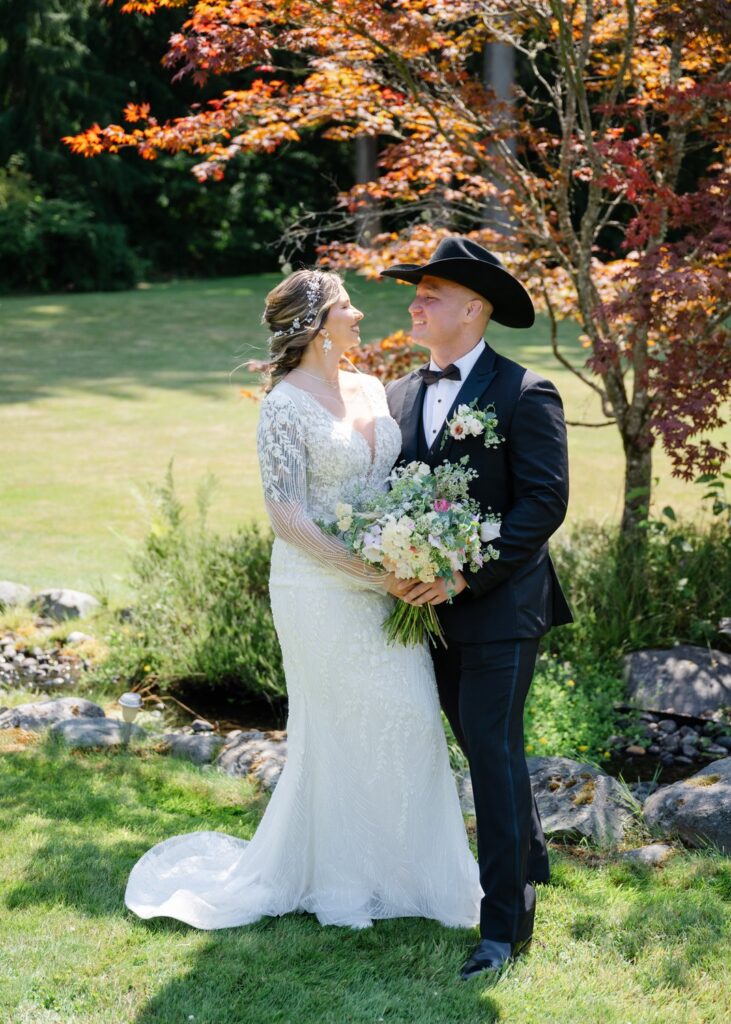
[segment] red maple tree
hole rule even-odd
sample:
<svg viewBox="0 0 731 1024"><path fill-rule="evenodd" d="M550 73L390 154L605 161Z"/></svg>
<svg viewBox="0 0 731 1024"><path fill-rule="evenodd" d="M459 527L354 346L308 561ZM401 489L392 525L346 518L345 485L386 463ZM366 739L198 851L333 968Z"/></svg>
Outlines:
<svg viewBox="0 0 731 1024"><path fill-rule="evenodd" d="M338 216L356 220L375 206L393 229L359 243L339 240L322 249L322 262L374 276L393 262L426 260L440 237L459 231L502 253L506 264L524 280L549 320L555 356L599 396L605 420L619 429L626 457L624 527L631 530L644 516L650 499L653 444L660 438L679 477L718 471L727 448L704 436L721 425L731 370L731 347L725 322L731 309L729 163L731 86L728 70L731 7L721 0L499 0L222 0L189 4L182 0L129 0L121 10L149 14L162 7L186 7L190 15L171 41L165 64L201 82L212 75L242 72L248 84L176 120L159 125L146 103L125 108L126 125L95 126L65 141L87 157L132 145L144 158L181 150L201 156L195 172L201 179L223 176L227 163L243 150L270 152L315 130L342 142L365 135L379 138L378 174L334 199ZM519 72L512 95L498 95L485 80L482 55L502 50L517 56ZM558 322L577 320L585 352L581 358L558 343ZM397 353L399 370L409 361L405 340L396 338L382 348L388 374L389 354Z"/></svg>

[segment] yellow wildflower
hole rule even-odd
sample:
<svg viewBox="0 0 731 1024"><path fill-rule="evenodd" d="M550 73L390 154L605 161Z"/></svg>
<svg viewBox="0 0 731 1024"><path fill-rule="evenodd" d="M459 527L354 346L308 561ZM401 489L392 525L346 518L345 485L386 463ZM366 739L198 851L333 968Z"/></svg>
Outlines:
<svg viewBox="0 0 731 1024"><path fill-rule="evenodd" d="M577 749L581 752L585 752L589 749L588 745L579 745Z"/></svg>
<svg viewBox="0 0 731 1024"><path fill-rule="evenodd" d="M576 686L575 680L571 679L570 679L566 681L566 685L572 687Z"/></svg>
<svg viewBox="0 0 731 1024"><path fill-rule="evenodd" d="M544 737L540 737L539 739L539 743L543 744L547 744L548 743L548 739Z"/></svg>

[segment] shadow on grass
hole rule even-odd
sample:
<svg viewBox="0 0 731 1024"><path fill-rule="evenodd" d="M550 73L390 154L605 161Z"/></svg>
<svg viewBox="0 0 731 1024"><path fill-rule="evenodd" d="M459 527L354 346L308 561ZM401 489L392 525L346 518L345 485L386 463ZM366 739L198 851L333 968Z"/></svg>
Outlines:
<svg viewBox="0 0 731 1024"><path fill-rule="evenodd" d="M23 877L5 887L2 902L8 910L38 905L67 905L94 917L124 912L123 896L128 874L136 860L153 844L168 836L199 830L219 830L244 838L251 836L269 798L241 779L241 802L225 803L206 793L207 779L171 759L169 773L160 771L159 756L147 772L145 760L130 753L72 754L50 739L30 757L12 754L2 759L0 829L9 833L19 819L35 815L41 819L44 840L27 862ZM118 830L134 833L138 837L123 842L112 838ZM198 780L202 788L191 798L190 785Z"/></svg>
<svg viewBox="0 0 731 1024"><path fill-rule="evenodd" d="M488 981L476 980L466 984L458 979L458 968L476 940L472 931L446 929L436 923L405 919L379 922L365 931L320 926L311 915L288 915L242 928L211 933L210 942L187 973L165 984L137 1014L134 1024L168 1024L171 1020L193 1020L210 1024L311 1024L334 1024L387 1021L391 1024L442 1024L449 1020L464 1024L490 1024L501 1018Z"/></svg>
<svg viewBox="0 0 731 1024"><path fill-rule="evenodd" d="M723 950L731 950L731 862L719 852L710 848L701 853L681 852L661 869L639 864L611 861L601 869L605 884L591 889L577 879L576 893L580 898L581 909L571 921L570 936L577 941L588 942L628 963L639 964L642 970L668 986L683 988L688 968L695 968L707 958L723 958ZM577 869L563 861L554 875L557 885L572 890L571 876ZM616 890L626 909L616 913L606 913L612 900L607 888Z"/></svg>

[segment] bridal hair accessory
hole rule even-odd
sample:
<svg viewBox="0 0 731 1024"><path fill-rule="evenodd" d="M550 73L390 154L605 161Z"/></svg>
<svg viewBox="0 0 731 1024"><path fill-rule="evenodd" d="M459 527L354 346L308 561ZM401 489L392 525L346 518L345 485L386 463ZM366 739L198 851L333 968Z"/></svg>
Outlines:
<svg viewBox="0 0 731 1024"><path fill-rule="evenodd" d="M320 281L314 271L306 287L307 303L307 309L304 317L295 317L290 328L286 329L281 329L273 332L272 337L280 337L294 334L304 329L312 323L316 317L318 304L320 297Z"/></svg>
<svg viewBox="0 0 731 1024"><path fill-rule="evenodd" d="M326 328L323 326L322 330L323 338L322 344L322 348L325 353L329 353L332 348L332 341Z"/></svg>

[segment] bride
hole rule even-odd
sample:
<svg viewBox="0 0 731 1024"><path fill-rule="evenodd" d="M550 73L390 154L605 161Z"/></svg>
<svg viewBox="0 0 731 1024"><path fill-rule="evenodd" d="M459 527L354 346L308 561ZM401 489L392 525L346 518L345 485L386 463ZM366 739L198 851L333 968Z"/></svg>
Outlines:
<svg viewBox="0 0 731 1024"><path fill-rule="evenodd" d="M291 912L312 912L321 924L365 928L376 919L411 916L435 919L448 926L470 927L478 923L481 892L477 865L470 851L449 761L431 660L427 649L387 645L381 626L399 586L395 578L361 562L315 524L317 520L333 520L337 502L353 503L387 487L387 477L402 448L399 428L388 412L384 388L374 376L338 370L341 356L358 342L362 313L353 306L337 274L305 270L293 273L268 294L264 318L271 331L271 378L261 412L256 441L266 504L274 533L270 583L272 611L282 651L289 701L287 762L255 835L249 842L211 830L174 836L153 847L133 866L124 901L139 917L169 916L201 929L221 929Z"/></svg>

